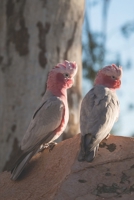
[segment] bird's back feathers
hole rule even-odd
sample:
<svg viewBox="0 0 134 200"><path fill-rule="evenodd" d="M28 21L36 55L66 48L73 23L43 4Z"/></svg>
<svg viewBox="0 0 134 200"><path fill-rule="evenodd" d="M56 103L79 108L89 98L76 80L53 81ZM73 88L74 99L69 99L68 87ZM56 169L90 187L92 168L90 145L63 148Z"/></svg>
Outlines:
<svg viewBox="0 0 134 200"><path fill-rule="evenodd" d="M99 137L100 133L103 133L103 136L106 137L107 131L108 133L111 129L114 123L117 119L119 114L119 104L118 99L114 91L113 93L110 89L100 85L96 85L87 93L82 102L80 116L80 126L82 134L83 135L84 135L90 132L93 135L97 137Z"/></svg>
<svg viewBox="0 0 134 200"><path fill-rule="evenodd" d="M84 139L81 139L84 141L83 145L82 150L79 155L79 160L83 159L82 156L83 154L88 162L92 161L95 156L97 149L98 151L99 144L109 133L118 117L119 113L119 104L118 99L114 91L112 91L108 88L101 85L96 85L87 93L82 102L80 116L80 122L81 134Z"/></svg>

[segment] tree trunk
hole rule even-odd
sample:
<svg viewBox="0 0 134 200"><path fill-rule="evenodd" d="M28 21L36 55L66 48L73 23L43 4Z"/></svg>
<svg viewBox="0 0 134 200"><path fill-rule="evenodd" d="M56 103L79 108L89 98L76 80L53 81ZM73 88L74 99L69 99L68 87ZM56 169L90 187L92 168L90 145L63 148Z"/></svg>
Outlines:
<svg viewBox="0 0 134 200"><path fill-rule="evenodd" d="M67 126L65 137L67 137L67 132L71 136L78 133L79 123L79 105L81 98L81 35L84 4L84 0L52 0L34 0L30 1L26 0L21 1L17 0L1 0L0 3L0 77L0 153L0 170L3 170L12 160L18 150L19 144L27 128L33 113L37 106L40 102L41 98L45 91L45 84L48 71L56 64L66 59L69 60L76 61L79 67L73 88L68 92L69 97L70 118L68 128Z"/></svg>

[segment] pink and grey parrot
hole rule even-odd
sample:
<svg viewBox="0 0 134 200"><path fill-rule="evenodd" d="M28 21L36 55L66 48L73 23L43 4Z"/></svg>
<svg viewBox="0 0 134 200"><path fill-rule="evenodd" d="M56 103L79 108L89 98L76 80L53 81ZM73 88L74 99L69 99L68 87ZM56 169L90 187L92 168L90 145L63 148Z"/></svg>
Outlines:
<svg viewBox="0 0 134 200"><path fill-rule="evenodd" d="M87 162L91 162L94 158L98 150L99 146L99 144L103 139L108 137L113 126L119 115L119 104L118 99L116 93L116 89L120 88L121 84L122 68L113 64L105 67L99 71L96 77L94 82L94 86L86 95L83 100L81 105L80 118L81 140L80 151L78 157L78 161L82 161L86 160Z"/></svg>
<svg viewBox="0 0 134 200"><path fill-rule="evenodd" d="M16 180L19 176L32 156L39 151L41 145L44 144L50 144L60 136L65 129L68 122L69 115L67 97L67 89L71 87L72 86L74 81L74 77L77 71L77 64L74 62L65 61L62 63L60 63L55 66L49 73L47 81L47 88L44 96L40 105L37 109L33 115L32 119L28 128L23 138L21 143L21 147L22 153L17 161L11 170L12 175L11 176L11 180Z"/></svg>

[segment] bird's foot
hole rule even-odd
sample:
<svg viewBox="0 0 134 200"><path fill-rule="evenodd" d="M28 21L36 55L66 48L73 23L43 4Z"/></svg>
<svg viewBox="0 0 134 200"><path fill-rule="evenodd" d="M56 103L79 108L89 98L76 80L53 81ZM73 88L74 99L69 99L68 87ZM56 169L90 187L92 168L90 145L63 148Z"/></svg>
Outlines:
<svg viewBox="0 0 134 200"><path fill-rule="evenodd" d="M48 149L49 147L49 151L52 151L53 149L57 144L56 142L50 142L49 145Z"/></svg>
<svg viewBox="0 0 134 200"><path fill-rule="evenodd" d="M51 151L57 143L55 142L49 142L51 143L46 143L41 145L39 151L37 152L41 152L45 150L45 149L49 149L49 151Z"/></svg>

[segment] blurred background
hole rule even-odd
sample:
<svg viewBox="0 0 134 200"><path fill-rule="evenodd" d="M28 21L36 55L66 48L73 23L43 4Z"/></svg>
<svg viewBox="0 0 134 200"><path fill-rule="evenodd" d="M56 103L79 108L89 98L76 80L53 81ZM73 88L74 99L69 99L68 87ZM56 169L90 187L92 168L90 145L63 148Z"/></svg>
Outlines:
<svg viewBox="0 0 134 200"><path fill-rule="evenodd" d="M58 63L66 59L74 61L75 60L79 67L75 80L74 86L68 92L68 98L70 114L68 126L59 141L75 136L79 131L79 111L82 98L92 87L94 78L98 70L106 65L114 63L123 67L123 71L122 86L118 93L121 107L119 119L112 130L112 134L124 136L134 136L133 124L134 114L134 103L133 99L134 91L134 81L133 77L134 73L133 61L134 41L134 2L127 0L73 0L69 1L63 0L55 0L51 1L43 0L38 1L34 0L30 1L26 0L1 0L0 3L0 171L4 170L9 165L13 162L19 151L19 144L28 126L33 113L45 92L47 75L50 69Z"/></svg>
<svg viewBox="0 0 134 200"><path fill-rule="evenodd" d="M134 136L134 124L133 126L134 118L134 102L133 98L134 92L134 77L134 39L134 14L133 10L134 4L131 0L86 0L85 18L84 19L82 39L83 51L83 94L87 93L91 86L95 75L97 70L103 66L114 63L123 67L123 71L122 86L118 93L119 98L120 102L120 117L118 121L115 125L112 132L117 135L128 136Z"/></svg>

